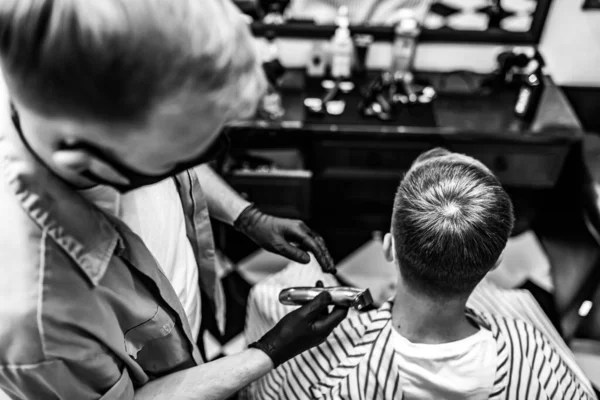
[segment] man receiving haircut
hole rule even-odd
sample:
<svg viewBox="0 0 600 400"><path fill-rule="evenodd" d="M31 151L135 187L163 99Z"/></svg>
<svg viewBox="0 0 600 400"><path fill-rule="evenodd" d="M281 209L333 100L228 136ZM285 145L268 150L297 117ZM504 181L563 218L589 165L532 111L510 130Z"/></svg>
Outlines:
<svg viewBox="0 0 600 400"><path fill-rule="evenodd" d="M225 122L252 115L267 84L246 20L229 0L1 0L0 5L0 215L0 390L13 399L224 399L293 356L321 342L345 316L347 310L326 311L332 298L326 294L287 316L263 338L239 354L205 364L197 345L202 322L201 301L205 301L223 328L225 306L209 216L232 225L262 247L303 263L310 261L310 250L328 272L333 266L322 239L300 222L265 215L233 191L205 164L227 149L227 138L220 134Z"/></svg>
<svg viewBox="0 0 600 400"><path fill-rule="evenodd" d="M247 393L254 399L338 399L515 399L577 399L596 398L589 386L582 383L542 332L532 325L521 320L506 318L493 313L477 311L467 306L467 301L484 277L498 262L513 227L513 208L509 197L491 171L474 158L437 148L422 154L413 164L401 182L394 200L391 230L384 238L383 248L387 259L399 268L395 297L379 309L354 315L343 322L323 344L293 359L251 386ZM272 300L267 294L277 292L276 285L301 285L307 282L297 280L298 272L290 269L256 286L250 299L247 331L251 340L260 334L255 327L267 318ZM308 280L320 279L319 275L303 272Z"/></svg>

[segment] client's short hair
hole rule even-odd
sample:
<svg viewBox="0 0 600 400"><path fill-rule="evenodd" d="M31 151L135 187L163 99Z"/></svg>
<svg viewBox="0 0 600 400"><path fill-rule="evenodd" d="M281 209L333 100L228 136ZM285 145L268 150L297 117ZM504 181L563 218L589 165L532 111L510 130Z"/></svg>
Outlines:
<svg viewBox="0 0 600 400"><path fill-rule="evenodd" d="M476 159L437 148L421 155L413 164L401 182L395 198L392 221L392 232L395 243L395 251L403 278L409 285L414 285L430 294L450 296L469 293L496 264L509 238L514 222L512 202L493 173Z"/></svg>
<svg viewBox="0 0 600 400"><path fill-rule="evenodd" d="M230 0L1 0L0 5L0 63L12 96L42 116L114 121L144 120L160 105L171 99L187 100L187 106L208 111L216 115L235 114L237 108L256 103L264 84L256 47L244 18Z"/></svg>

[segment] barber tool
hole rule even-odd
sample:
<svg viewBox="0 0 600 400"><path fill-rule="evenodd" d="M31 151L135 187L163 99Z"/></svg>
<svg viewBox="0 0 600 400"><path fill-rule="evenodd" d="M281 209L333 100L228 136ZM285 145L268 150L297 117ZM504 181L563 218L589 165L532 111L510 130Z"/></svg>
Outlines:
<svg viewBox="0 0 600 400"><path fill-rule="evenodd" d="M385 121L390 120L394 118L394 105L390 95L391 89L394 84L393 75L389 72L384 72L372 81L367 88L359 105L359 111L363 116L368 117L374 116Z"/></svg>
<svg viewBox="0 0 600 400"><path fill-rule="evenodd" d="M405 78L397 82L396 92L392 97L392 101L395 103L400 103L404 105L415 104L427 104L434 100L437 94L434 88L426 84L425 86L414 83L414 77L412 73L408 72L402 77Z"/></svg>
<svg viewBox="0 0 600 400"><path fill-rule="evenodd" d="M530 73L528 73L521 87L514 110L515 114L524 121L530 123L532 122L536 113L544 90L542 65L536 62L538 65L534 64Z"/></svg>
<svg viewBox="0 0 600 400"><path fill-rule="evenodd" d="M359 105L359 112L366 117L374 116L384 121L391 120L395 117L396 104L400 104L404 106L426 104L432 102L436 96L436 92L432 86L417 83L411 70L413 65L416 49L417 39L420 33L420 26L412 10L408 9L403 11L394 30L394 42L392 46L392 62L390 70L377 77L369 86L364 95L363 100Z"/></svg>
<svg viewBox="0 0 600 400"><path fill-rule="evenodd" d="M286 69L281 63L278 56L278 47L276 41L276 35L272 30L266 33L267 44L263 58L263 68L268 81L267 93L262 98L258 108L258 113L260 117L269 120L276 120L282 117L285 113L282 103L281 95L278 89L285 73Z"/></svg>
<svg viewBox="0 0 600 400"><path fill-rule="evenodd" d="M408 9L404 10L394 30L394 42L392 48L392 59L391 72L393 75L393 84L389 86L392 91L392 101L395 103L400 103L404 105L411 104L423 104L430 103L436 96L435 90L430 85L420 85L416 83L412 71L416 50L417 39L420 34L421 28L412 10Z"/></svg>
<svg viewBox="0 0 600 400"><path fill-rule="evenodd" d="M507 88L517 88L521 86L523 82L523 78L527 75L526 71L528 70L531 63L536 60L543 65L543 60L540 54L534 48L526 47L514 47L509 50L501 52L497 57L498 68L482 83L482 87L486 87L495 90L503 90Z"/></svg>
<svg viewBox="0 0 600 400"><path fill-rule="evenodd" d="M322 87L327 91L322 99L314 98L308 98L304 100L304 105L309 111L317 114L340 115L344 112L345 108L346 102L342 100L335 100L339 93L348 93L354 90L355 84L349 81L340 81L324 80L322 83Z"/></svg>
<svg viewBox="0 0 600 400"><path fill-rule="evenodd" d="M324 89L328 90L332 90L337 87L341 92L346 94L351 92L355 87L354 83L350 81L342 81L324 80L321 84Z"/></svg>
<svg viewBox="0 0 600 400"><path fill-rule="evenodd" d="M384 72L370 83L363 96L363 100L359 104L359 112L366 117L376 117L383 121L387 121L392 120L395 116L398 104L405 106L422 105L431 103L436 97L437 93L431 86L415 83L412 73L407 73L402 80L397 80L391 72Z"/></svg>
<svg viewBox="0 0 600 400"><path fill-rule="evenodd" d="M311 301L318 295L325 291L330 293L334 305L352 308L359 311L369 306L374 302L369 289L361 289L349 287L291 287L281 291L279 295L279 301L285 305L301 305Z"/></svg>
<svg viewBox="0 0 600 400"><path fill-rule="evenodd" d="M401 75L408 71L412 68L416 50L417 39L420 33L420 26L412 10L408 9L402 11L397 24L394 28L394 41L392 45L392 60L391 71L397 75Z"/></svg>
<svg viewBox="0 0 600 400"><path fill-rule="evenodd" d="M491 77L484 82L483 86L496 90L500 90L508 88L519 88L519 93L514 108L515 115L524 121L530 123L533 119L538 108L544 90L543 79L545 62L539 51L533 48L527 47L516 47L498 54L498 68Z"/></svg>
<svg viewBox="0 0 600 400"><path fill-rule="evenodd" d="M270 30L265 33L265 38L267 43L264 49L263 57L263 69L269 82L270 83L275 86L279 86L282 79L287 69L282 64L279 58L279 48L276 41L277 37L273 30Z"/></svg>

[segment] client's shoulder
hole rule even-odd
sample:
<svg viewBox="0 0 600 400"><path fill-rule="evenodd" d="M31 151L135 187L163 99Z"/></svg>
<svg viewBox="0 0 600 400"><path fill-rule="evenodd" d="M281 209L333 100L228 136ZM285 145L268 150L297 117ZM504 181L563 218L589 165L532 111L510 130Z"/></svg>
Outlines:
<svg viewBox="0 0 600 400"><path fill-rule="evenodd" d="M349 315L332 333L331 340L336 341L338 340L347 341L355 345L368 343L372 343L386 327L391 320L391 311L392 307L391 303L386 302L380 308L362 312L351 311Z"/></svg>
<svg viewBox="0 0 600 400"><path fill-rule="evenodd" d="M519 357L524 359L535 358L543 354L548 357L553 353L557 353L555 343L547 337L543 331L530 322L517 318L513 318L487 312L477 311L471 309L467 312L477 317L481 327L489 329L492 333L497 343L498 351L498 355L505 354L514 356L519 353Z"/></svg>
<svg viewBox="0 0 600 400"><path fill-rule="evenodd" d="M508 317L484 311L481 311L468 308L466 313L473 318L476 319L479 325L492 331L495 336L501 335L505 337L515 338L518 337L533 337L539 335L543 335L541 331L534 325L529 322L522 319Z"/></svg>
<svg viewBox="0 0 600 400"><path fill-rule="evenodd" d="M532 323L521 319L502 316L493 313L469 310L480 318L492 332L497 342L498 360L498 376L506 376L505 380L526 383L528 398L538 396L539 391L546 393L549 399L578 398L584 399L595 398L589 382L576 363L572 355L562 340L548 336L546 329L537 327ZM520 383L510 387L519 387Z"/></svg>

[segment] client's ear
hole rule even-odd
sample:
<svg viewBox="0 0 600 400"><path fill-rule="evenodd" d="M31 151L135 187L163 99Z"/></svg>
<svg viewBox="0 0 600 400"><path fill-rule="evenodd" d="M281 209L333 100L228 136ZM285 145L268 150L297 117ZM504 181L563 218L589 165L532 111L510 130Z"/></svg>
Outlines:
<svg viewBox="0 0 600 400"><path fill-rule="evenodd" d="M490 272L495 270L495 269L499 267L502 262L503 256L502 258L502 254L498 259L495 264L490 270Z"/></svg>
<svg viewBox="0 0 600 400"><path fill-rule="evenodd" d="M383 247L384 255L387 261L391 262L395 261L394 246L394 241L392 236L389 232L384 236L383 243Z"/></svg>

